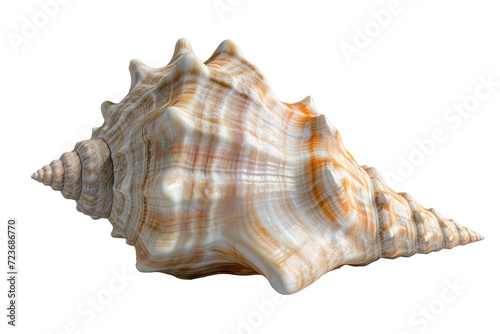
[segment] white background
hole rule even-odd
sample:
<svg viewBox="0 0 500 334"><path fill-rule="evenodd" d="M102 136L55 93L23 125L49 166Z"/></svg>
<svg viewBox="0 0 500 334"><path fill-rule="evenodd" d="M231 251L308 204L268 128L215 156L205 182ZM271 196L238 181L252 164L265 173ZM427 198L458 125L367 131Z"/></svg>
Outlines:
<svg viewBox="0 0 500 334"><path fill-rule="evenodd" d="M19 291L18 328L6 326L7 281L0 280L1 332L16 333L340 333L498 333L499 302L499 158L500 90L498 86L464 120L445 120L448 109L467 100L473 102L476 88L481 85L480 76L500 82L499 4L491 0L460 1L400 0L399 12L381 29L370 12L388 9L390 1L274 1L252 0L156 1L90 1L72 0L60 5L44 23L41 4L36 1L3 1L0 10L2 34L1 192L0 211L2 241L0 261L3 273L6 263L5 230L7 218L13 216L19 219ZM205 61L224 39L230 38L240 46L244 55L264 73L280 100L293 103L311 94L319 111L341 132L345 145L360 165L376 166L383 174L400 175L401 160L421 158L393 188L412 194L424 207L435 207L445 216L484 235L485 241L438 252L393 260L380 260L365 267L345 267L327 274L302 292L279 299L264 277L220 275L189 281L162 274L145 274L135 271L135 250L121 239L110 238L111 226L107 220L94 221L75 210L76 202L63 199L61 194L31 180L31 173L73 148L76 142L90 137L91 129L102 124L100 105L104 100L120 101L129 90L128 62L135 57L156 68L169 62L176 41L183 36L189 39L197 56ZM358 29L370 28L371 38L348 61L340 46L354 45ZM423 157L416 142L428 140L438 127L446 138ZM38 32L22 37L26 21L39 24ZM25 38L19 46L12 42L13 36ZM456 293L448 289L450 283L460 285ZM97 311L90 306L91 298L97 298ZM115 280L116 274L124 272L124 282Z"/></svg>

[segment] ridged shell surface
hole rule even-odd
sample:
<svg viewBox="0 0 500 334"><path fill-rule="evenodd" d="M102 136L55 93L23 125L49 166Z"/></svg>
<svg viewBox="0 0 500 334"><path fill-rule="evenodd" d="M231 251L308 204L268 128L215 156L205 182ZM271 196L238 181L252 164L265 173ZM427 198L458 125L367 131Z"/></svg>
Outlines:
<svg viewBox="0 0 500 334"><path fill-rule="evenodd" d="M137 250L137 268L141 271L158 271L184 278L194 278L220 273L264 275L280 293L293 293L309 285L325 273L344 265L364 265L383 257L391 258L435 251L482 239L479 235L441 216L436 210L422 208L409 194L398 194L389 189L374 168L360 167L344 147L338 131L314 107L311 98L292 104L280 102L259 70L244 58L236 45L230 41L224 41L205 63L197 58L186 40L179 40L170 64L154 70L134 59L130 65L132 84L129 94L117 105L107 101L101 105L105 123L93 131L92 139L84 147L77 144L75 150L82 162L80 195L64 196L78 200L81 211L96 218L108 218L113 226L112 236L125 238ZM71 188L63 183L72 176L68 171L75 168L67 155L32 176L57 190Z"/></svg>

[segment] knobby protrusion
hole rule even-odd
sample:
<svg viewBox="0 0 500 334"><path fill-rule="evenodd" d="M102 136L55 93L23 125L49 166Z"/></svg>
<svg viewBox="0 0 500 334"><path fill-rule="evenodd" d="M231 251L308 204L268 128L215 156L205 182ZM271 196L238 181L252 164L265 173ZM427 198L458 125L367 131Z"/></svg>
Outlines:
<svg viewBox="0 0 500 334"><path fill-rule="evenodd" d="M194 55L191 45L187 39L183 38L181 38L176 43L173 55L169 63L170 64L182 56L187 54L191 54Z"/></svg>
<svg viewBox="0 0 500 334"><path fill-rule="evenodd" d="M101 112L105 120L109 119L111 114L113 110L116 106L116 104L110 101L104 101L101 105Z"/></svg>
<svg viewBox="0 0 500 334"><path fill-rule="evenodd" d="M131 84L130 91L134 90L133 89L144 81L148 75L152 70L152 69L140 61L141 60L134 59L130 61L129 69L131 77Z"/></svg>

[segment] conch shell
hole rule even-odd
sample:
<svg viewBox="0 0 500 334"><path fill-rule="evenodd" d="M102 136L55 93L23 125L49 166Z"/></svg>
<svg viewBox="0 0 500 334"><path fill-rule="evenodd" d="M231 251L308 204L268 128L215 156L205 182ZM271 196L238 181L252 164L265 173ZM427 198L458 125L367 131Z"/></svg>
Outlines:
<svg viewBox="0 0 500 334"><path fill-rule="evenodd" d="M75 149L34 173L31 177L61 192L64 197L76 200L78 210L94 218L107 218L113 226L112 237L124 237L136 249L138 270L145 272L162 272L181 278L195 278L220 273L244 275L263 274L278 292L288 294L301 290L327 272L345 265L364 265L381 258L391 258L435 251L480 240L482 236L443 217L436 210L423 208L409 194L392 192L374 168L360 167L344 147L338 131L316 110L310 97L293 104L280 102L259 70L245 59L237 46L231 41L224 41L205 63L196 57L187 41L182 39L177 42L172 60L167 66L155 70L134 59L130 64L132 83L128 95L118 104L107 102L102 103L103 125L93 130L92 139L77 143Z"/></svg>

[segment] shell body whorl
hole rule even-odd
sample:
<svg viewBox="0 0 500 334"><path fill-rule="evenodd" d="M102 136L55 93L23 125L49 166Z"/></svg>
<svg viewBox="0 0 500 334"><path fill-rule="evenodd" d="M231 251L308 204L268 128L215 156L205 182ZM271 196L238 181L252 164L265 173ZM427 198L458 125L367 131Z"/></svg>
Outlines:
<svg viewBox="0 0 500 334"><path fill-rule="evenodd" d="M293 293L309 285L325 273L345 265L364 265L383 257L392 258L434 251L479 240L481 236L442 217L437 211L424 209L408 194L397 194L387 187L375 169L359 166L344 147L339 133L315 108L311 98L290 104L278 101L261 72L246 60L236 45L230 41L224 41L205 63L197 58L186 40L179 40L170 64L155 70L136 60L130 63L131 87L127 96L118 104L106 102L101 105L104 123L93 131L92 139L77 144L76 149L34 174L35 178L63 192L65 197L77 200L79 210L94 217L107 217L113 225L112 236L124 238L136 248L138 269L142 271L158 271L184 278L193 278L220 273L265 275L276 290L282 293Z"/></svg>

